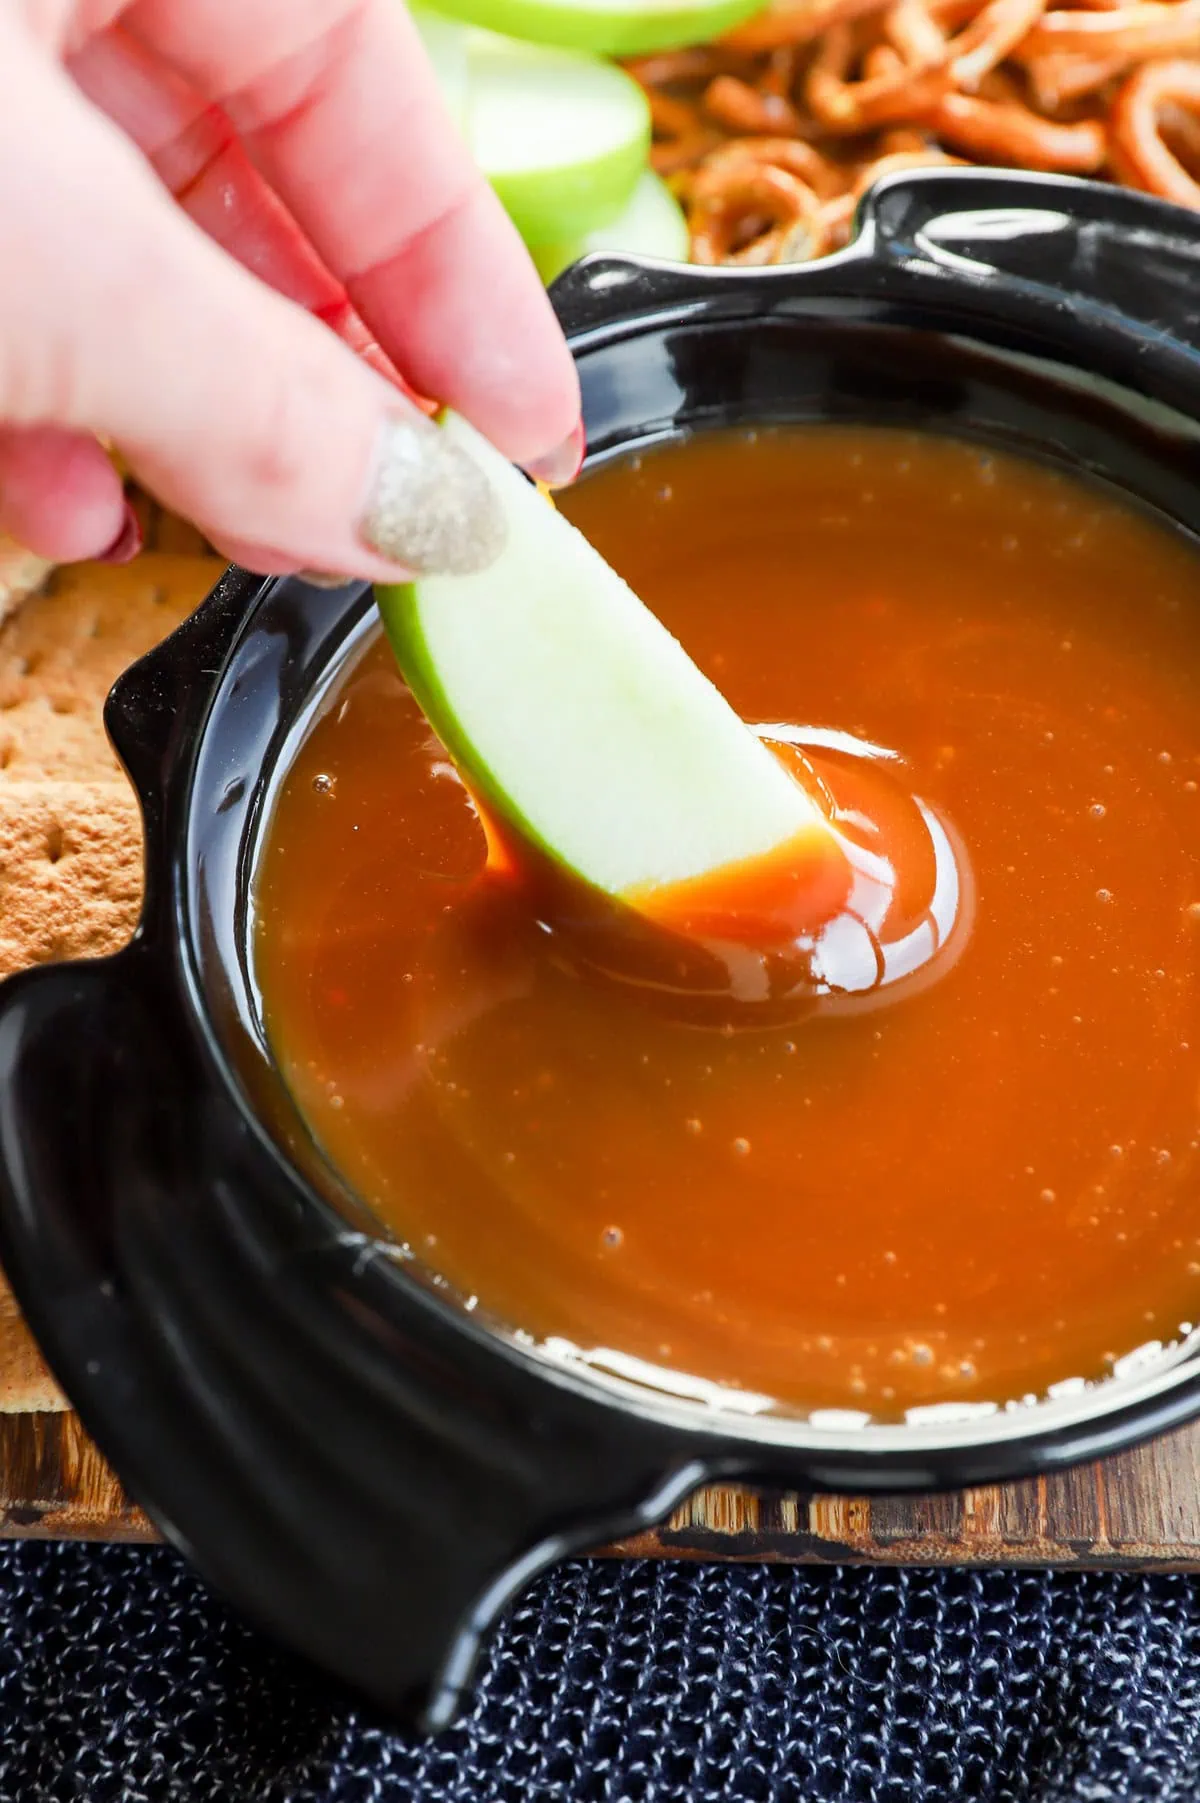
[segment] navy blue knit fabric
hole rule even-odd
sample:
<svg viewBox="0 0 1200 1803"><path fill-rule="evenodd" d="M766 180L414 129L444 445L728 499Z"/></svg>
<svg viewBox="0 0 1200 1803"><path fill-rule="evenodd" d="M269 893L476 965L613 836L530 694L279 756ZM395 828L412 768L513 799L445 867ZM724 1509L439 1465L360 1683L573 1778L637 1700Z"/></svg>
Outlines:
<svg viewBox="0 0 1200 1803"><path fill-rule="evenodd" d="M440 1740L427 1743L378 1722L244 1626L166 1550L18 1543L0 1553L0 1801L11 1803L443 1803L701 1803L1196 1803L1200 1796L1200 1590L1186 1577L740 1568L578 1562L546 1578L516 1606L488 1657L472 1715Z"/></svg>

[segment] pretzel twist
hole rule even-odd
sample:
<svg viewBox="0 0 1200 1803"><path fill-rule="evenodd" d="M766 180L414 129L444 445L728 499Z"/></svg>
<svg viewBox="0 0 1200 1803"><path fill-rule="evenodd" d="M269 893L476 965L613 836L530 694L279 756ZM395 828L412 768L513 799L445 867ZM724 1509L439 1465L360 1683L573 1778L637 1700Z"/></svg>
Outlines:
<svg viewBox="0 0 1200 1803"><path fill-rule="evenodd" d="M818 256L847 242L861 198L880 177L900 170L967 162L1106 177L1200 210L1200 0L1049 0L982 0L777 0L716 44L644 57L627 65L650 97L654 126L653 165L665 176L687 212L697 261L764 262Z"/></svg>
<svg viewBox="0 0 1200 1803"><path fill-rule="evenodd" d="M1187 207L1200 208L1200 186L1163 139L1163 119L1172 110L1194 119L1200 116L1200 64L1174 60L1147 64L1129 77L1114 102L1111 130L1114 150L1131 184Z"/></svg>
<svg viewBox="0 0 1200 1803"><path fill-rule="evenodd" d="M698 180L693 190L692 248L695 261L705 265L728 264L758 265L808 260L824 251L827 235L817 197L804 182L784 169L748 161L736 161L710 175L708 183Z"/></svg>

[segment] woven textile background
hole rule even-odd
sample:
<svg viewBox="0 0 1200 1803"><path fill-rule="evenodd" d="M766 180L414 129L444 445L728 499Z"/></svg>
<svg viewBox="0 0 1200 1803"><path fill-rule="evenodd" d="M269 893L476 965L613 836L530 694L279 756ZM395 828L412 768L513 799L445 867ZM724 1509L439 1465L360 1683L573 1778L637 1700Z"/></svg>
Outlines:
<svg viewBox="0 0 1200 1803"><path fill-rule="evenodd" d="M471 1717L436 1743L422 1743L374 1720L255 1635L203 1589L170 1551L15 1543L0 1551L0 1798L3 1803L261 1803L543 1803L667 1803L678 1798L727 1803L1066 1803L1196 1803L1200 1796L1200 1590L1185 1577L727 1568L578 1562L550 1576L518 1604L489 1656Z"/></svg>

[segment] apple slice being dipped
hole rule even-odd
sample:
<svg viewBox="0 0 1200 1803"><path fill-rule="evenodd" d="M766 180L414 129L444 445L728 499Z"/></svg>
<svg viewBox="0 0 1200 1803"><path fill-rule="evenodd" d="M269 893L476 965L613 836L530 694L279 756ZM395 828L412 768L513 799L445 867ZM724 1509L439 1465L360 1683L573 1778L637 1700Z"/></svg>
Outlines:
<svg viewBox="0 0 1200 1803"><path fill-rule="evenodd" d="M507 530L505 546L491 566L472 576L432 576L378 590L379 607L400 666L418 702L504 844L532 851L552 870L678 932L711 878L721 914L736 915L734 871L753 871L747 925L759 944L778 921L780 938L817 926L843 904L851 877L841 844L818 800L739 717L676 640L576 529L464 421L447 412L440 427L484 468L502 504Z"/></svg>

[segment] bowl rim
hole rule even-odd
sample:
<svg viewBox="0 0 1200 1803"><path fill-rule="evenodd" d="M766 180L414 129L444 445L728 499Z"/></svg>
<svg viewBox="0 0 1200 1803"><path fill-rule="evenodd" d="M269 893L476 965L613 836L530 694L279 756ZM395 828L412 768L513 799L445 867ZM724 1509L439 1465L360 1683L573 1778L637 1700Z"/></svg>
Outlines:
<svg viewBox="0 0 1200 1803"><path fill-rule="evenodd" d="M1060 1434L1128 1444L1099 1429L1149 1410L1167 1426L1200 1411L1200 1326L1157 1359L1136 1350L1121 1361L1135 1370L1097 1381L1069 1379L1032 1403L935 1404L910 1411L906 1422L878 1422L851 1407L794 1412L686 1374L663 1372L660 1388L649 1365L643 1375L590 1360L581 1348L536 1341L516 1330L466 1313L446 1294L434 1291L425 1298L458 1331L489 1353L506 1355L537 1371L543 1379L604 1403L621 1413L641 1414L688 1437L714 1430L724 1442L813 1458L844 1456L908 1459L1002 1446L1010 1450ZM980 276L986 267L941 243L948 223L1013 240L1062 228L1065 200L1073 202L1072 227L1098 209L1107 225L1120 213L1137 230L1154 230L1192 244L1200 274L1200 224L1163 202L1072 178L981 174L978 170L940 169L896 175L875 189L851 244L815 265L754 269L680 267L637 256L602 253L583 258L555 282L550 293L573 350L580 358L622 339L706 309L714 297L739 314L757 315L775 295L812 294L817 287L855 286L880 255L900 245L904 263L925 262L929 253L954 274L973 261ZM189 848L180 846L178 913L188 986L217 1073L268 1150L279 1158L280 1147L246 1098L210 1020L195 951L194 896L188 895ZM977 323L1009 314L1009 286L981 284L975 292ZM275 584L235 570L230 576L245 599L244 630ZM1104 325L1123 333L1141 323L1099 303L1092 304ZM413 1276L401 1261L389 1258L383 1269L411 1294ZM290 1173L317 1207L323 1202L293 1166ZM354 652L348 644L335 655L337 672ZM619 455L628 441L617 441L601 455ZM1107 378L1095 376L1088 387L1103 392ZM215 707L222 682L218 677L210 698ZM350 585L360 595L370 585Z"/></svg>

